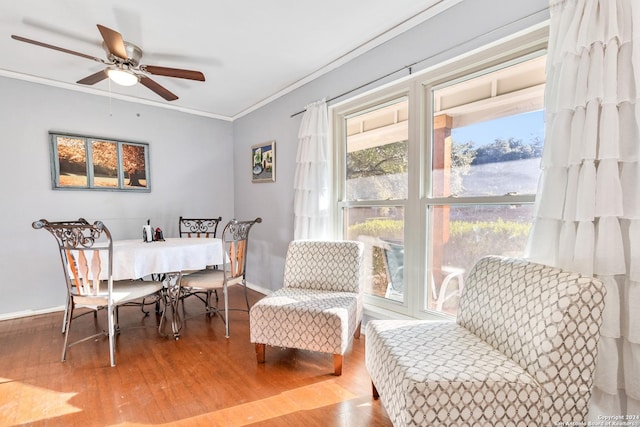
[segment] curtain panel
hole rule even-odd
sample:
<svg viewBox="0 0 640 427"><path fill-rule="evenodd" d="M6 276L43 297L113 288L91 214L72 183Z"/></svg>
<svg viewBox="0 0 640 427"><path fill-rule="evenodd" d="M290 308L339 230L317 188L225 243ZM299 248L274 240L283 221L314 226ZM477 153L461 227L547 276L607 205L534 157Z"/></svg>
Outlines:
<svg viewBox="0 0 640 427"><path fill-rule="evenodd" d="M536 214L527 249L528 257L535 261L598 277L604 282L607 290L589 418L596 422L601 415L640 415L640 133L638 127L640 116L640 0L552 0L545 100L545 147L541 163L542 173L536 200Z"/></svg>
<svg viewBox="0 0 640 427"><path fill-rule="evenodd" d="M324 99L308 105L302 119L298 136L299 140L294 181L294 239L313 239L320 240L328 238L329 204L329 180L328 117L326 101Z"/></svg>

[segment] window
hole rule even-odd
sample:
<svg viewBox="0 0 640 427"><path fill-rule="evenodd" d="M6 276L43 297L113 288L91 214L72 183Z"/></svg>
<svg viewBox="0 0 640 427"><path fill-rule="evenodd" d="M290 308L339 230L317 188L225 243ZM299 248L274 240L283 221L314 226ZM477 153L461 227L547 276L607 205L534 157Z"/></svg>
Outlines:
<svg viewBox="0 0 640 427"><path fill-rule="evenodd" d="M345 196L342 205L343 235L352 240L360 240L366 242L369 277L365 284L365 293L372 296L403 302L404 232L404 212L408 194L408 102L406 97L399 97L345 118L346 143L345 164L343 179ZM395 252L390 248L398 248Z"/></svg>
<svg viewBox="0 0 640 427"><path fill-rule="evenodd" d="M365 291L367 307L379 307L415 317L426 317L434 313L444 316L455 315L461 292L470 269L480 257L491 254L513 256L523 255L531 225L544 138L543 98L545 85L546 31L535 30L527 43L518 38L427 72L382 91L353 100L333 109L336 153L336 219L341 237L364 242L367 271Z"/></svg>
<svg viewBox="0 0 640 427"><path fill-rule="evenodd" d="M499 255L522 256L533 217L533 203L537 185L544 138L544 123L542 107L545 77L545 55L528 59L522 59L493 67L476 74L435 86L426 85L425 95L432 105L431 126L430 189L426 198L427 247L427 294L426 308L452 314L456 312L458 299L464 285L464 278L474 264L483 256L492 254Z"/></svg>

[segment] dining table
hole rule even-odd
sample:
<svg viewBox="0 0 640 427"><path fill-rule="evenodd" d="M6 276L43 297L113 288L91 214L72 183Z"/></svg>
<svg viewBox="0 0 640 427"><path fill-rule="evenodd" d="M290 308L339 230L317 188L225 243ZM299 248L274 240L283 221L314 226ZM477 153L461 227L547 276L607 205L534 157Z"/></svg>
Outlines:
<svg viewBox="0 0 640 427"><path fill-rule="evenodd" d="M200 270L223 264L224 253L222 240L218 238L167 238L163 240L147 242L141 240L115 240L111 243L113 248L112 261L112 274L113 280L131 280L144 279L148 277L158 277L164 282L163 295L165 306L163 310L158 329L160 334L164 336L169 335L163 331L167 320L167 311L171 311L171 323L172 333L175 339L179 339L182 322L178 308L178 304L180 300L180 278L184 272Z"/></svg>

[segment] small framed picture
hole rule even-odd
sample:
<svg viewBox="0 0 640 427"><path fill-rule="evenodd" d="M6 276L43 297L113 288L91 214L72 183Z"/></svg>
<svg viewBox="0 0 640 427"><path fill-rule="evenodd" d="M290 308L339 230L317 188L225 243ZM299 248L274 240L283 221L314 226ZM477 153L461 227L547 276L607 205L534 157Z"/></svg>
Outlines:
<svg viewBox="0 0 640 427"><path fill-rule="evenodd" d="M251 148L251 154L252 182L256 183L267 182L274 182L276 177L275 173L276 161L276 144L274 140L266 143L253 145Z"/></svg>

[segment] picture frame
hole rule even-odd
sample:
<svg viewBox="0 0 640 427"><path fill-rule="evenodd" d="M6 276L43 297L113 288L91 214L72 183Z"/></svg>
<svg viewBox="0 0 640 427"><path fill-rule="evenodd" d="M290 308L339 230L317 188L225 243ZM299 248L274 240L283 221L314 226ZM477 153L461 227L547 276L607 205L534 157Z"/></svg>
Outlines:
<svg viewBox="0 0 640 427"><path fill-rule="evenodd" d="M149 144L140 142L120 141L104 138L50 132L51 170L52 189L57 190L98 190L117 191L150 192L149 149Z"/></svg>
<svg viewBox="0 0 640 427"><path fill-rule="evenodd" d="M251 164L252 182L256 183L275 182L276 178L276 141L270 141L268 142L251 146Z"/></svg>

